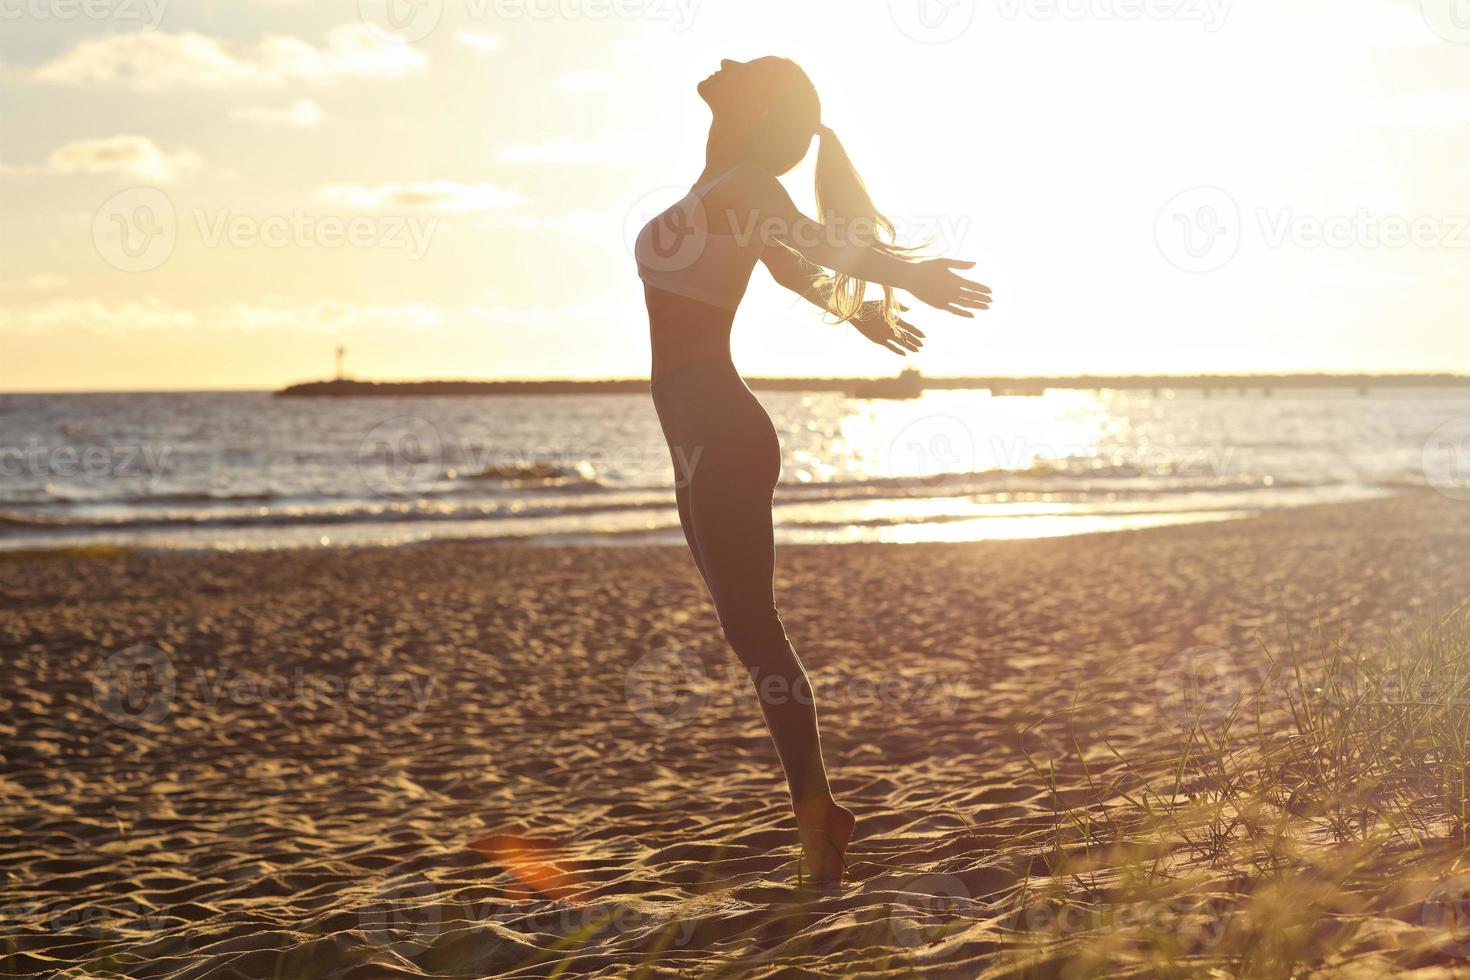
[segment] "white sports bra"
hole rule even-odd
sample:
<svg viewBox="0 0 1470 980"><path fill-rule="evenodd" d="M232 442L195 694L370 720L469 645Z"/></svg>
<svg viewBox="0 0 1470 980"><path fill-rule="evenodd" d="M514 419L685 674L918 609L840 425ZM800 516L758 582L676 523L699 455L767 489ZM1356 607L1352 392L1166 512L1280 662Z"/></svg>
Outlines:
<svg viewBox="0 0 1470 980"><path fill-rule="evenodd" d="M710 233L704 212L702 192L714 186L727 177L729 172L694 188L683 198L644 225L637 238L634 250L641 280L652 287L733 312L743 297L762 248L759 236L742 237Z"/></svg>

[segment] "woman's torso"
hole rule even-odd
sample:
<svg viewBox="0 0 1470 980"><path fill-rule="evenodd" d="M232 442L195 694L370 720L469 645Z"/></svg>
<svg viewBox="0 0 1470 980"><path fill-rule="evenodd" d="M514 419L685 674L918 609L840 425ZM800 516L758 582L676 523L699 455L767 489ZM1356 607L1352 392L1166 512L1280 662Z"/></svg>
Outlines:
<svg viewBox="0 0 1470 980"><path fill-rule="evenodd" d="M649 316L652 355L651 376L655 381L683 365L710 358L730 359L730 334L736 310L744 294L763 244L753 229L742 227L722 176L695 186L684 198L649 221L639 233L635 251Z"/></svg>

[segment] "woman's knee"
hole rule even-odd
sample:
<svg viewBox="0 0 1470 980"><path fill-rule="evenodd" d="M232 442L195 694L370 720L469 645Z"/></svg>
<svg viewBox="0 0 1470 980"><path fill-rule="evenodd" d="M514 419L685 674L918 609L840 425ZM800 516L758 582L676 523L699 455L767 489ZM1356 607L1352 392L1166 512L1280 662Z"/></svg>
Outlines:
<svg viewBox="0 0 1470 980"><path fill-rule="evenodd" d="M778 612L772 607L767 609L750 609L722 611L720 619L725 638L742 662L749 668L761 667L768 670L785 665L795 658Z"/></svg>

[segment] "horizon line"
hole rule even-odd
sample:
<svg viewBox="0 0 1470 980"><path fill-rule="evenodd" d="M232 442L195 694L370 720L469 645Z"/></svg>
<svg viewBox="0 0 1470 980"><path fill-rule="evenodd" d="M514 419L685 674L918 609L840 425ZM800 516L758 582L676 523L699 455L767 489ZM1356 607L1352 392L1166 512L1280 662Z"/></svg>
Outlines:
<svg viewBox="0 0 1470 980"><path fill-rule="evenodd" d="M919 374L923 380L944 382L955 381L986 381L1033 385L1039 382L1117 381L1166 383L1218 380L1225 386L1237 381L1276 382L1295 380L1341 380L1345 382L1442 380L1453 383L1470 383L1470 374L1428 370L1384 372L1349 372L1315 371L1221 373L1005 375L957 374ZM341 382L371 385L426 385L459 384L488 385L541 384L648 384L644 376L520 376L480 378L421 377L408 379L319 378L289 382L272 386L226 386L163 388L70 388L0 389L0 396L21 395L181 394L272 393L299 386L331 384ZM785 383L809 381L827 384L895 380L900 374L860 375L788 375L766 374L746 376L749 383L768 381Z"/></svg>

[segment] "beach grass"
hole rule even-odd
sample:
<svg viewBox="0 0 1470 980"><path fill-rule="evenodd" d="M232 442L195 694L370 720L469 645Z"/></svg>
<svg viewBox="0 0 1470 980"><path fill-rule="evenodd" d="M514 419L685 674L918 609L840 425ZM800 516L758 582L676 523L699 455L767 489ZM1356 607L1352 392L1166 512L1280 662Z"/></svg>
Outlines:
<svg viewBox="0 0 1470 980"><path fill-rule="evenodd" d="M1027 750L1028 762L1053 790L1053 830L1044 868L1018 899L1013 925L1032 941L1015 958L1024 976L1295 976L1354 960L1371 948L1416 946L1426 967L1470 954L1470 627L1470 613L1463 607L1367 642L1318 635L1263 652L1263 667L1246 693L1223 702L1207 659L1177 680L1178 733L1149 752L1119 750L1105 738L1093 745L1074 735L1055 753ZM1086 784L1086 802L1068 805L1062 787ZM1385 922L1402 923L1401 936L1384 937ZM1096 709L1079 698L1072 713Z"/></svg>

